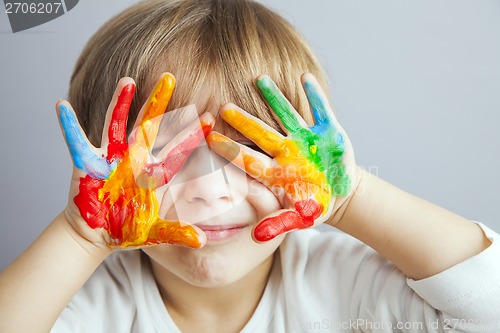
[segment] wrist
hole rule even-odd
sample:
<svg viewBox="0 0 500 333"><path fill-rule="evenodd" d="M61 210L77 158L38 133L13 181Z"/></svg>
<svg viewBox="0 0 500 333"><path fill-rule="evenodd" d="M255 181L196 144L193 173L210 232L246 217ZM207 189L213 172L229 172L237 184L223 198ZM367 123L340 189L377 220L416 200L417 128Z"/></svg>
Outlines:
<svg viewBox="0 0 500 333"><path fill-rule="evenodd" d="M365 192L366 186L365 181L367 176L367 172L360 167L356 166L355 177L355 182L353 182L353 188L350 194L340 205L335 211L332 217L328 219L325 223L334 227L339 228L339 225L346 219L346 215L349 215L351 210L351 204L354 199L359 197L361 192Z"/></svg>
<svg viewBox="0 0 500 333"><path fill-rule="evenodd" d="M70 221L67 210L66 210L61 213L55 218L54 222L67 237L71 242L73 242L80 247L87 253L92 257L99 261L102 261L109 255L114 251L103 244L97 244L91 241L79 233L75 229Z"/></svg>

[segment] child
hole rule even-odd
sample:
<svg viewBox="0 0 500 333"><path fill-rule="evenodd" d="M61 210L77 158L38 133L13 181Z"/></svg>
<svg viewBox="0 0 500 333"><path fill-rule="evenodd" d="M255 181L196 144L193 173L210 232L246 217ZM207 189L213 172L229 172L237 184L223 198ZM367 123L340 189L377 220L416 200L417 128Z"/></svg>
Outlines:
<svg viewBox="0 0 500 333"><path fill-rule="evenodd" d="M78 61L71 82L69 101L57 103L57 113L74 165L68 205L32 245L0 275L0 332L109 332L299 332L318 331L341 332L441 332L445 331L494 332L500 330L500 272L498 235L481 224L474 223L406 193L356 167L353 150L348 137L335 118L322 91L327 89L322 71L310 49L288 23L262 5L245 0L144 1L112 19L90 41ZM349 235L320 231L309 227L323 223L334 226ZM251 86L255 77L258 94Z"/></svg>

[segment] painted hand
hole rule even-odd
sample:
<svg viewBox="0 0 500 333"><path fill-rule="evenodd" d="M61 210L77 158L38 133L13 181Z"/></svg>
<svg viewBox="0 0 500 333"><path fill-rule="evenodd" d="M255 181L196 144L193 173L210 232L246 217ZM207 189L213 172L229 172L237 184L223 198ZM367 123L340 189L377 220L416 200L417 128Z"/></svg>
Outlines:
<svg viewBox="0 0 500 333"><path fill-rule="evenodd" d="M58 103L58 113L63 134L74 163L72 184L70 191L70 201L66 210L66 216L74 228L87 239L96 244L104 244L112 248L136 247L164 243L180 245L195 248L201 247L207 241L204 233L196 227L176 221L163 220L158 216L159 206L156 189L167 184L180 169L191 153L200 143L213 127L214 119L209 113L205 114L182 131L155 156L151 154L161 120L174 89L175 79L168 72L161 77L138 116L134 129L127 142L126 128L129 110L136 86L131 78L124 78L119 82L112 101L108 110L102 138L101 149L90 145L68 102Z"/></svg>
<svg viewBox="0 0 500 333"><path fill-rule="evenodd" d="M302 78L303 85L315 122L314 126L309 127L268 76L262 76L257 79L256 86L272 110L286 136L282 135L266 124L234 105L230 104L226 105L221 112L222 118L233 127L263 150L266 154L261 153L238 143L216 132L209 133L207 140L211 148L270 189L280 201L283 209L263 219L254 229L254 239L262 243L291 230L307 228L325 221L332 216L351 194L356 180L356 169L351 144L345 132L337 122L326 98L315 78L310 74L304 74Z"/></svg>

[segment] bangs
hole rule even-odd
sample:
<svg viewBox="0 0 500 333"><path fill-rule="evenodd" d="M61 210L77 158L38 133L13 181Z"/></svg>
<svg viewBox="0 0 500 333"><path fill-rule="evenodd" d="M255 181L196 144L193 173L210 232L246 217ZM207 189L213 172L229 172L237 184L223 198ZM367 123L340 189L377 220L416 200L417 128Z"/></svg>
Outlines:
<svg viewBox="0 0 500 333"><path fill-rule="evenodd" d="M328 91L321 67L306 43L290 24L278 15L257 2L245 0L184 0L172 1L159 0L142 2L130 8L107 23L88 43L77 64L71 83L69 98L85 131L94 145L99 144L107 106L120 77L129 76L136 80L137 90L129 115L128 129L130 133L138 113L161 73L170 72L176 77L176 86L167 110L174 110L194 104L200 114L209 109L217 110L225 103L232 102L277 130L281 130L254 85L255 78L262 74L268 74L290 102L310 125L312 120L306 97L301 86L300 75L306 71L315 75L325 91ZM237 133L220 118L216 127L229 135ZM103 74L96 78L96 73Z"/></svg>

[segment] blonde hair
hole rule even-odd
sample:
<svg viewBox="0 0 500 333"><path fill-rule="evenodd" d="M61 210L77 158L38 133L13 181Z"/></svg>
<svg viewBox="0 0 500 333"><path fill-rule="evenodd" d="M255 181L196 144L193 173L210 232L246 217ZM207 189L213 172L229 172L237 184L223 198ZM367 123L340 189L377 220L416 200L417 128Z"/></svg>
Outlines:
<svg viewBox="0 0 500 333"><path fill-rule="evenodd" d="M197 105L199 112L209 106L219 106L226 102L233 102L278 130L277 124L253 84L254 78L261 74L268 74L274 81L291 103L304 117L307 122L311 123L309 108L299 79L302 72L311 72L327 92L326 82L320 64L304 40L287 21L261 4L248 0L152 0L142 2L129 8L106 23L89 41L78 60L70 83L69 98L84 130L94 145L99 145L106 111L117 82L121 77L130 76L136 80L137 90L130 113L129 130L160 73L167 71L176 76L176 87L168 108L172 110L191 104L199 94L207 97L203 105Z"/></svg>

